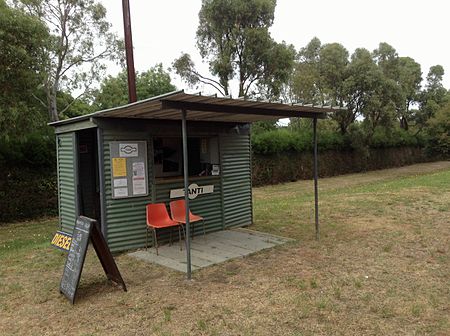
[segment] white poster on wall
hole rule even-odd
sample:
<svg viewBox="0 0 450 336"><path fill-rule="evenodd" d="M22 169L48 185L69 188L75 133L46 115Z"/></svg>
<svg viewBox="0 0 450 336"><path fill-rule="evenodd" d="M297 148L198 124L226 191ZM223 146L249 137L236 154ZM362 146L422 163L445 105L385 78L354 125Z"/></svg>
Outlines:
<svg viewBox="0 0 450 336"><path fill-rule="evenodd" d="M127 179L125 178L121 178L119 179L114 179L114 188L123 187L127 187Z"/></svg>
<svg viewBox="0 0 450 336"><path fill-rule="evenodd" d="M146 194L146 187L145 170L145 166L144 162L134 162L132 165L133 176L132 177L133 191L133 195L141 195Z"/></svg>
<svg viewBox="0 0 450 336"><path fill-rule="evenodd" d="M125 186L125 188L114 188L114 197L120 198L118 197L128 197L128 190Z"/></svg>

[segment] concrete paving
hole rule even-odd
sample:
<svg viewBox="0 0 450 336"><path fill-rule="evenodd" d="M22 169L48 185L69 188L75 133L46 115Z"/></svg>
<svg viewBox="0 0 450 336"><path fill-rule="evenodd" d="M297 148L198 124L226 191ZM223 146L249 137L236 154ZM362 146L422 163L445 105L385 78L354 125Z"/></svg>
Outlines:
<svg viewBox="0 0 450 336"><path fill-rule="evenodd" d="M292 239L281 237L246 229L239 228L210 233L205 236L196 236L191 242L191 253L192 271L196 270L232 259L242 257L256 252L292 241ZM156 251L153 247L146 250L140 250L128 254L131 256L149 262L155 263L182 272L186 272L186 253L184 245L182 250L177 242L170 246L166 245L158 247L159 255L156 255Z"/></svg>

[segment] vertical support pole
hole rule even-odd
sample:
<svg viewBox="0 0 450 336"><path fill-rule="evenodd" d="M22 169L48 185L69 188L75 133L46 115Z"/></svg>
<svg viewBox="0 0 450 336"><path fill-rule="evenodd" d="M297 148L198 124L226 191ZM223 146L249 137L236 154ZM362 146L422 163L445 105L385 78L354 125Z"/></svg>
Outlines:
<svg viewBox="0 0 450 336"><path fill-rule="evenodd" d="M187 113L186 110L182 110L182 136L183 158L183 165L184 183L184 187L186 210L185 214L186 228L186 234L185 238L186 246L187 268L187 279L191 281L191 268L190 233L189 211L188 178L188 157L187 136L186 117Z"/></svg>
<svg viewBox="0 0 450 336"><path fill-rule="evenodd" d="M129 104L137 101L135 77L134 59L133 52L132 33L131 28L130 7L129 0L122 0L123 11L124 31L125 45L126 57L128 80Z"/></svg>
<svg viewBox="0 0 450 336"><path fill-rule="evenodd" d="M107 236L107 232L106 209L106 200L105 185L104 162L104 148L103 135L103 131L99 126L97 129L97 154L98 164L97 171L99 179L99 186L100 208L100 219L101 231L104 237L106 242L108 241Z"/></svg>
<svg viewBox="0 0 450 336"><path fill-rule="evenodd" d="M317 118L313 118L313 138L314 146L313 144L314 150L314 186L315 208L315 223L316 239L319 240L320 238L319 218L318 199L318 156L317 135Z"/></svg>

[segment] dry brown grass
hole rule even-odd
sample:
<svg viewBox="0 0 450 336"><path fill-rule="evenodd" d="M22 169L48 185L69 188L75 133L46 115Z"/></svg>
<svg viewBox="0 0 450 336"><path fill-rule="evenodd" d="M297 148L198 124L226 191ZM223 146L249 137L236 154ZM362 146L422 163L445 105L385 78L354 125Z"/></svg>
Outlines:
<svg viewBox="0 0 450 336"><path fill-rule="evenodd" d="M313 239L311 182L306 181L255 189L255 229L297 238L297 242L196 272L192 282L185 281L183 274L120 255L116 259L129 290L125 293L107 283L93 249L89 250L76 303L73 307L57 292L65 255L47 246L55 226L55 220L0 226L0 335L333 335L450 335L450 269L449 265L450 219L450 163L444 162L320 180L322 237L320 243Z"/></svg>

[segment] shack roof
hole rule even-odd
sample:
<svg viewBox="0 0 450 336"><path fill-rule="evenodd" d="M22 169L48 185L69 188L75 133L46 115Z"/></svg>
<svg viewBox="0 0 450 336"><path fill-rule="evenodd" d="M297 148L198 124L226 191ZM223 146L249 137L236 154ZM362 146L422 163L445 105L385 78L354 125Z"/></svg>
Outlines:
<svg viewBox="0 0 450 336"><path fill-rule="evenodd" d="M119 118L142 119L181 120L181 110L187 110L187 120L248 123L259 121L293 117L314 118L326 118L327 113L334 112L339 108L333 107L317 106L298 104L287 104L280 102L275 102L244 99L234 99L227 97L207 96L199 94L187 94L183 90L172 92L114 108L104 110L81 116L54 122L48 124L52 126L56 126L73 123L92 118Z"/></svg>

